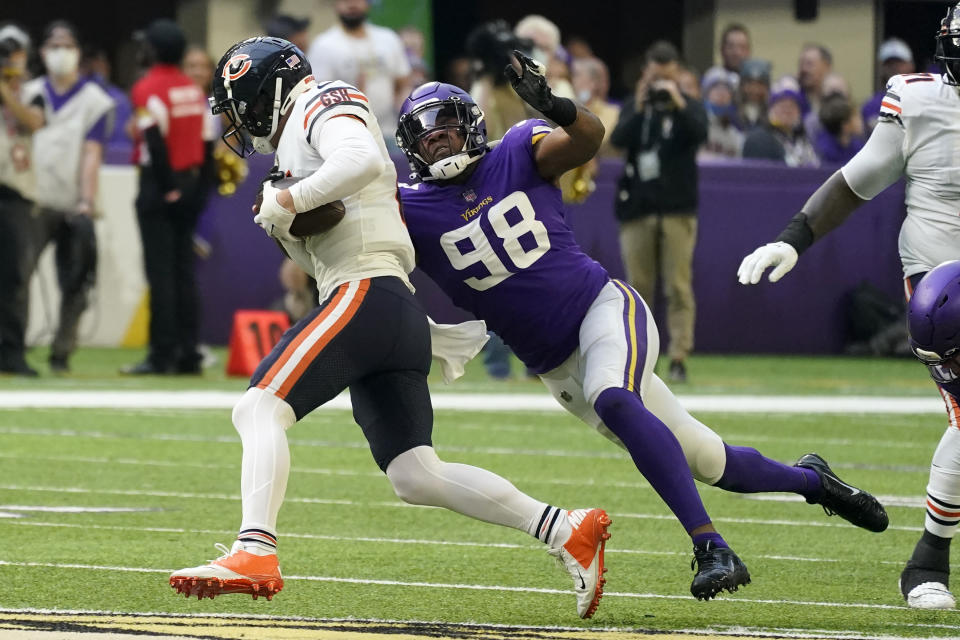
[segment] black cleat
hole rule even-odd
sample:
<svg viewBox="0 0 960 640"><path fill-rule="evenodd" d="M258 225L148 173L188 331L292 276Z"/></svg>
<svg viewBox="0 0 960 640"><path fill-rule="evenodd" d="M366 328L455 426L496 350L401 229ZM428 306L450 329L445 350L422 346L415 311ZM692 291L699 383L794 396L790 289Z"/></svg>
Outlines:
<svg viewBox="0 0 960 640"><path fill-rule="evenodd" d="M819 477L822 488L821 495L814 499L807 498L808 503L821 505L827 515L838 515L853 524L873 532L882 532L888 527L888 516L882 504L869 493L843 482L831 469L824 459L815 453L809 453L802 456L794 466L813 470Z"/></svg>
<svg viewBox="0 0 960 640"><path fill-rule="evenodd" d="M751 580L747 567L731 549L723 547L718 547L709 539L705 544L694 546L694 557L691 563L691 570L696 565L697 571L690 588L692 594L699 600L709 600L725 589L729 592L737 591L739 586L749 584Z"/></svg>

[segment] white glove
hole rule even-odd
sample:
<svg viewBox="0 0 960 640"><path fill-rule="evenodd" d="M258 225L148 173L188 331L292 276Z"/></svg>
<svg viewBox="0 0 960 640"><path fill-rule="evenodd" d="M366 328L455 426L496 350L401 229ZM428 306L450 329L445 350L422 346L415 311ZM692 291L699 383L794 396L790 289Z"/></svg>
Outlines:
<svg viewBox="0 0 960 640"><path fill-rule="evenodd" d="M298 239L290 233L290 227L296 214L288 210L278 203L277 194L281 191L268 182L263 184L263 199L258 213L254 218L254 222L263 228L269 236L281 240L292 242Z"/></svg>
<svg viewBox="0 0 960 640"><path fill-rule="evenodd" d="M786 242L775 242L761 246L744 258L737 272L738 279L741 284L758 284L765 270L770 267L774 267L768 278L771 283L775 283L794 267L798 260L798 254L795 248Z"/></svg>

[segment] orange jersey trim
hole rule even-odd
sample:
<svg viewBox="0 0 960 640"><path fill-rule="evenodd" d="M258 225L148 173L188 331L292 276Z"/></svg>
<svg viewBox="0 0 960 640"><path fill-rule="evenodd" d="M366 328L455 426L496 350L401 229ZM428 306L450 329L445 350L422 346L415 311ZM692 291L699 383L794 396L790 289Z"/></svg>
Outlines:
<svg viewBox="0 0 960 640"><path fill-rule="evenodd" d="M896 113L901 114L903 109L891 103L886 101L882 101L881 106L889 109L896 112Z"/></svg>

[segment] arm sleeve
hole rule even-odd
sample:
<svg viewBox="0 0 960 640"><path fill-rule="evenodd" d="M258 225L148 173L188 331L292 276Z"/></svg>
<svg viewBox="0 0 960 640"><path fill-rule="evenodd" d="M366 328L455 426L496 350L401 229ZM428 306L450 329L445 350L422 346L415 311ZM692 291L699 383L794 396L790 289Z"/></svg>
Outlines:
<svg viewBox="0 0 960 640"><path fill-rule="evenodd" d="M870 200L896 181L903 175L906 163L903 151L905 131L897 122L881 119L864 146L841 170L843 177L852 191L863 200Z"/></svg>
<svg viewBox="0 0 960 640"><path fill-rule="evenodd" d="M354 194L371 182L383 171L385 162L372 134L356 116L346 115L328 119L314 132L312 145L324 159L322 166L311 175L289 188L297 212L307 211L322 205Z"/></svg>
<svg viewBox="0 0 960 640"><path fill-rule="evenodd" d="M633 143L639 136L640 127L642 123L642 112L635 111L635 102L631 99L625 103L620 113L618 121L610 137L611 144L619 148L624 149L630 148Z"/></svg>
<svg viewBox="0 0 960 640"><path fill-rule="evenodd" d="M684 94L686 102L685 107L677 112L678 116L677 121L681 129L689 140L694 145L699 145L706 141L708 132L708 127L706 111L702 102Z"/></svg>
<svg viewBox="0 0 960 640"><path fill-rule="evenodd" d="M142 131L149 154L150 165L164 193L168 192L175 188L172 170L169 162L166 144L158 126L154 124Z"/></svg>

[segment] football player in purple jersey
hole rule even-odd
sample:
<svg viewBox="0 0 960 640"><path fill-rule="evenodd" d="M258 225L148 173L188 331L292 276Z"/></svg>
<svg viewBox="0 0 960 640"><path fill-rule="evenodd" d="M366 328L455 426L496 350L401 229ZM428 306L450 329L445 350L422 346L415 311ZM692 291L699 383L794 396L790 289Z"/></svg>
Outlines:
<svg viewBox="0 0 960 640"><path fill-rule="evenodd" d="M925 274L913 290L908 307L908 324L911 350L927 367L946 402L952 417L960 413L960 259L939 264ZM955 607L955 598L949 589L950 545L953 536L937 536L927 526L901 576L901 590L910 605L917 608L951 609ZM960 516L960 498L942 478L946 472L960 465L960 429L947 428L933 456L927 500L927 518L952 533Z"/></svg>
<svg viewBox="0 0 960 640"><path fill-rule="evenodd" d="M504 70L517 94L559 127L538 119L516 123L497 144L487 142L483 113L467 93L451 85L434 82L417 87L402 105L397 140L412 165L414 184L401 185L400 194L407 225L417 251L419 266L461 307L481 319L509 345L526 366L537 373L563 407L625 449L692 538L697 569L690 591L699 599L709 599L723 589L732 591L750 581L748 570L715 529L698 494L694 479L734 492L791 491L870 531L884 531L888 522L884 508L871 495L840 481L821 457L807 453L793 467L765 458L753 448L729 446L711 430L690 415L653 371L659 352L658 331L646 303L629 285L610 276L579 248L565 219L557 177L589 160L600 145L604 129L597 117L583 107L552 94L539 63L515 51L517 62ZM682 126L674 124L675 135L683 135Z"/></svg>

